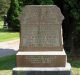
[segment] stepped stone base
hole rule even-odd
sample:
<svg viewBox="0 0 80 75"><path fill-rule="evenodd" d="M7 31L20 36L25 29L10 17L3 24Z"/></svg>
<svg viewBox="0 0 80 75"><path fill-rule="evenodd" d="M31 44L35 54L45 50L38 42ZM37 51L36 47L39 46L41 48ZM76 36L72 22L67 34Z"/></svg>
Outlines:
<svg viewBox="0 0 80 75"><path fill-rule="evenodd" d="M65 67L67 60L65 51L64 50L62 51L38 51L32 52L26 51L22 52L20 50L17 54L17 67Z"/></svg>
<svg viewBox="0 0 80 75"><path fill-rule="evenodd" d="M37 67L32 68L34 67L19 67L13 68L13 75L71 75L71 66L68 62L65 67L51 67L53 68L49 67L45 67L47 68L42 67L38 67L36 68Z"/></svg>

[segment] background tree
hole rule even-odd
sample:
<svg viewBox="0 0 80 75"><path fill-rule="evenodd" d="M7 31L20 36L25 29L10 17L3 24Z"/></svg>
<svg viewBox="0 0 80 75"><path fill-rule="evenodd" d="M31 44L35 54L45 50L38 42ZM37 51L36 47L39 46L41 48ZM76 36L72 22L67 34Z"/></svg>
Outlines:
<svg viewBox="0 0 80 75"><path fill-rule="evenodd" d="M73 54L77 54L76 57L80 52L80 46L79 48L80 44L80 38L79 40L80 34L80 0L53 0L57 6L58 5L60 7L63 14L65 18L63 22L63 28L64 40L64 44L65 50L72 52Z"/></svg>
<svg viewBox="0 0 80 75"><path fill-rule="evenodd" d="M13 31L19 31L20 25L19 27L19 22L18 17L20 12L20 8L18 0L11 0L10 7L8 11L7 16L8 28Z"/></svg>
<svg viewBox="0 0 80 75"><path fill-rule="evenodd" d="M0 0L0 15L3 15L7 13L9 7L10 1L11 0Z"/></svg>
<svg viewBox="0 0 80 75"><path fill-rule="evenodd" d="M4 15L6 15L10 5L10 0L0 0L0 19L2 19Z"/></svg>

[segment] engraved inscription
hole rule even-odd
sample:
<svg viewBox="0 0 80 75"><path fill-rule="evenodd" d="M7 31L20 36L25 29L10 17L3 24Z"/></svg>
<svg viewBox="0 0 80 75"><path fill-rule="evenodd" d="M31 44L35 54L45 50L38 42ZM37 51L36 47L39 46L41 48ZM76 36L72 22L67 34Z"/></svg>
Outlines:
<svg viewBox="0 0 80 75"><path fill-rule="evenodd" d="M62 42L61 35L61 25L63 18L63 17L60 11L57 7L50 6L50 7L45 6L43 7L31 7L27 6L22 15L21 26L21 37L22 45L26 47L54 47L61 46ZM54 10L55 8L55 12Z"/></svg>
<svg viewBox="0 0 80 75"><path fill-rule="evenodd" d="M22 34L23 34L23 44L24 46L29 46L32 45L33 47L54 47L54 46L60 46L60 41L59 41L60 39L59 39L60 37L59 37L59 34L60 33L58 29L59 29L58 25L54 25L53 23L52 24L49 22L49 23L40 23L40 24L28 24L23 27L24 29ZM25 32L27 32L25 33ZM50 24L49 23L50 23Z"/></svg>
<svg viewBox="0 0 80 75"><path fill-rule="evenodd" d="M49 63L54 63L56 59L56 56L45 56L40 55L36 56L28 56L28 58L27 58L30 62L31 63L37 64L41 63L45 64L43 63L51 64Z"/></svg>

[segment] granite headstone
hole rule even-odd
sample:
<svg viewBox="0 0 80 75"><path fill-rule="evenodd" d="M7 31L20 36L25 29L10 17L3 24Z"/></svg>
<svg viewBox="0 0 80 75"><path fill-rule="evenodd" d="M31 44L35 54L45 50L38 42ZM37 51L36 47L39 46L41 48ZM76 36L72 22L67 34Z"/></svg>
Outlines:
<svg viewBox="0 0 80 75"><path fill-rule="evenodd" d="M36 75L37 71L36 73L37 69L41 74L38 75L43 75L43 74L47 75L52 71L54 72L53 75L71 75L71 67L67 62L67 57L63 47L63 43L62 30L62 22L64 18L64 17L61 12L59 8L55 5L28 5L24 7L21 15L19 18L20 18L21 29L20 40L20 46L19 51L16 56L16 61L17 59L16 65L17 63L17 68L14 68L13 71L13 75L19 75L22 71L24 73L20 75L28 75L28 72L35 71L34 75ZM47 74L41 71L40 68L42 69L43 67L43 71L44 71L48 72ZM52 67L52 70L50 71L46 69L51 69ZM25 70L22 69L26 68L25 69ZM27 70L26 71L26 72L23 71ZM35 67L37 68L36 70ZM60 74L57 73L59 72ZM32 73L30 74L32 75ZM48 67L50 68L47 68ZM19 74L18 73L19 71Z"/></svg>

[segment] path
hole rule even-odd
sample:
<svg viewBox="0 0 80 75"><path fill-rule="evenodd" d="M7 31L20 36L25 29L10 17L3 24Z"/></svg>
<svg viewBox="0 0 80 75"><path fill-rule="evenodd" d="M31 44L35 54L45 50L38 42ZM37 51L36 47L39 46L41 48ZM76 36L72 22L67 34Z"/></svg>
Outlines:
<svg viewBox="0 0 80 75"><path fill-rule="evenodd" d="M13 41L0 42L0 57L10 55L16 54L17 50L18 52L19 46L19 40L11 40Z"/></svg>

